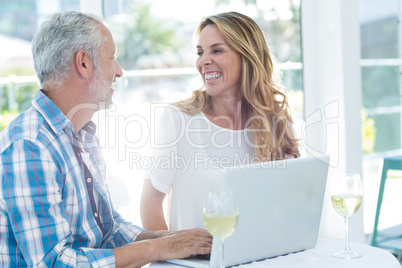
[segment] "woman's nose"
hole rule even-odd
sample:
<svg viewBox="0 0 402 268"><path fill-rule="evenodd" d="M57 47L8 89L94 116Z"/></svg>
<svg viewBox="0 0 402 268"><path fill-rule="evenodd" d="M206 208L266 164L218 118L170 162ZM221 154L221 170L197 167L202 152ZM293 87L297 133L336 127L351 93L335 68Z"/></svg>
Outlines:
<svg viewBox="0 0 402 268"><path fill-rule="evenodd" d="M211 59L210 55L206 54L203 54L201 57L200 62L201 66L210 65L212 64L212 57Z"/></svg>

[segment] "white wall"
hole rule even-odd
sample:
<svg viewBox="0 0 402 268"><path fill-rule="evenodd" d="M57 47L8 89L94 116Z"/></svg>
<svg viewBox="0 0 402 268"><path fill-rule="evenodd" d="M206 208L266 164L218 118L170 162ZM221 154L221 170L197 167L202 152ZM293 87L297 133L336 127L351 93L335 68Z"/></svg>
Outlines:
<svg viewBox="0 0 402 268"><path fill-rule="evenodd" d="M307 153L314 155L325 153L331 155L330 168L320 232L320 238L344 240L344 219L334 211L331 205L329 191L331 172L353 172L362 174L361 125L361 90L360 57L359 23L358 18L358 0L302 0L302 38L304 73L305 107L305 130L304 145ZM362 207L357 214L350 218L350 241L364 242L363 217Z"/></svg>

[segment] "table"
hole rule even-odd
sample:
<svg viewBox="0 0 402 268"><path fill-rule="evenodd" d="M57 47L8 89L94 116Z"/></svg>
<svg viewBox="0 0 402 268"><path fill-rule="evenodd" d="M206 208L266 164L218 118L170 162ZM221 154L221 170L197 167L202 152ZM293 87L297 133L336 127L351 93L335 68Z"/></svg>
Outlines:
<svg viewBox="0 0 402 268"><path fill-rule="evenodd" d="M263 267L276 268L290 267L299 268L361 268L401 268L401 265L395 257L389 252L379 248L372 247L368 245L355 243L349 243L352 250L358 251L364 255L360 258L348 260L343 260L334 258L330 255L343 249L344 245L344 241L319 240L315 248L300 252L272 258L257 262L253 262L249 264L236 266L240 268L265 268ZM150 264L150 268L177 268L182 266L164 262L154 262Z"/></svg>

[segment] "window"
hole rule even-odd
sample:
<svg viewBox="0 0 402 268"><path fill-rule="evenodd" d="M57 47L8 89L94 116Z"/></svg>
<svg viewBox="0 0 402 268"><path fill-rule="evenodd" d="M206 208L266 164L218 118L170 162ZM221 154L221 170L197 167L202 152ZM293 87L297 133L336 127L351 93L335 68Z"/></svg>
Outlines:
<svg viewBox="0 0 402 268"><path fill-rule="evenodd" d="M361 50L362 90L362 101L366 116L363 122L363 130L366 134L363 146L365 153L383 153L390 152L401 149L401 130L400 89L401 64L400 57L400 47L399 40L401 35L400 16L401 1L397 0L388 0L385 5L382 1L366 0L359 0Z"/></svg>

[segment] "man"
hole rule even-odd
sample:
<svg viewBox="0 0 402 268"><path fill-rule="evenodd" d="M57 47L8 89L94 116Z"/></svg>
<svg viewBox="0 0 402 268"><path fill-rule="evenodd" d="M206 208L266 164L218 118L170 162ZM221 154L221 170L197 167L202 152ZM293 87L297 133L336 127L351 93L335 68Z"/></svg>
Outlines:
<svg viewBox="0 0 402 268"><path fill-rule="evenodd" d="M0 180L1 184L0 199L0 266L78 267L82 266L107 267L139 267L149 262L209 253L212 241L210 234L206 230L197 229L178 232L170 231L159 231L149 232L123 220L113 208L105 181L105 167L95 132L96 128L91 119L96 111L111 104L115 80L124 74L115 58L116 48L110 31L102 19L92 15L75 12L63 12L52 16L42 24L32 43L35 69L42 88L36 95L29 110L18 116L0 135Z"/></svg>

